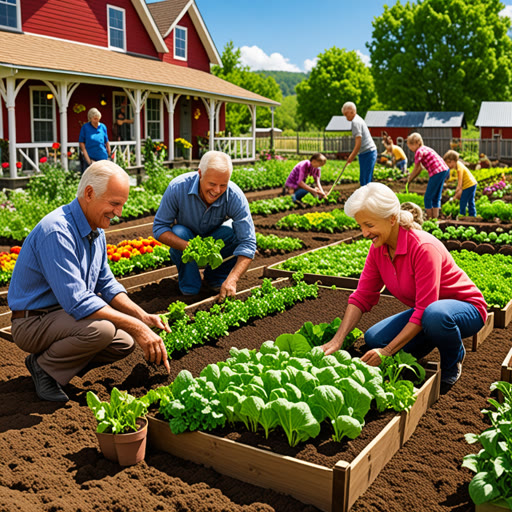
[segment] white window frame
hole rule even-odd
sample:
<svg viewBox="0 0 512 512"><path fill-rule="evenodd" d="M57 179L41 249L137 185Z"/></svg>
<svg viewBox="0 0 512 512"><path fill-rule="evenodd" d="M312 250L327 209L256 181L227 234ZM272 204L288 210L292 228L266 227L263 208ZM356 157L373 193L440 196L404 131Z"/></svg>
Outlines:
<svg viewBox="0 0 512 512"><path fill-rule="evenodd" d="M30 98L30 107L31 129L31 141L35 143L35 128L34 124L36 120L34 117L34 112L33 91L43 91L47 93L51 92L49 88L44 86L29 86ZM53 137L52 141L38 141L42 144L50 142L54 142L58 140L57 137L56 109L55 96L52 100L52 115Z"/></svg>
<svg viewBox="0 0 512 512"><path fill-rule="evenodd" d="M4 30L17 31L21 31L21 9L20 4L21 0L16 0L16 5L15 3L16 11L16 25L15 27L11 27L6 25L2 25L0 24L1 29ZM0 3L8 5L12 5L13 4L9 4L4 0L0 0Z"/></svg>
<svg viewBox="0 0 512 512"><path fill-rule="evenodd" d="M187 61L188 55L188 32L187 27L177 26L176 26L174 30L174 39L173 43L174 49L173 54L174 52L174 59L178 60ZM185 57L177 55L176 50L177 46L176 45L177 33L178 29L183 30L185 34Z"/></svg>
<svg viewBox="0 0 512 512"><path fill-rule="evenodd" d="M108 48L112 50L126 52L126 16L125 9L113 5L107 4L107 21L108 43ZM114 27L111 27L110 23L110 11L113 10L118 11L122 13L123 27L123 46L122 48L115 46L111 45L111 28L115 30L120 30Z"/></svg>
<svg viewBox="0 0 512 512"><path fill-rule="evenodd" d="M151 140L158 142L162 142L164 133L163 118L163 105L162 96L157 94L150 94L147 99L155 99L159 101L160 120L159 121L160 137L156 139ZM148 118L146 110L147 101L146 100L145 109L145 113L144 117L145 123L145 138L147 139L149 134L148 133ZM153 120L152 123L157 124Z"/></svg>

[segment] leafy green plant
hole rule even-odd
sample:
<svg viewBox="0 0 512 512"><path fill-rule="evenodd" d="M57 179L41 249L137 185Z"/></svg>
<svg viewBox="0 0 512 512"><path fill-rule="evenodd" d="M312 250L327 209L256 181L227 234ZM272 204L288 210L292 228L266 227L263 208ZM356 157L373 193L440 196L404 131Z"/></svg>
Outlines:
<svg viewBox="0 0 512 512"><path fill-rule="evenodd" d="M425 370L416 360L412 355L402 350L393 356L387 356L381 357L381 363L380 367L384 375L384 389L386 393L386 398L388 403L395 411L399 411L409 409L415 402L413 382L409 380L405 380L400 377L405 369L410 371L414 374L416 378L414 382L418 383L423 381L425 377Z"/></svg>
<svg viewBox="0 0 512 512"><path fill-rule="evenodd" d="M101 401L93 391L88 391L86 396L87 404L92 411L98 423L97 430L98 433L108 433L119 434L138 430L136 422L137 418L146 416L149 403L149 398L138 399L126 392L119 391L115 386L111 393L110 403Z"/></svg>
<svg viewBox="0 0 512 512"><path fill-rule="evenodd" d="M300 271L306 273L344 277L359 277L363 269L371 242L368 238L348 243L342 243L302 254L290 258L278 265L277 268L294 272Z"/></svg>
<svg viewBox="0 0 512 512"><path fill-rule="evenodd" d="M304 324L297 333L304 336L310 345L310 347L320 346L328 342L333 338L341 324L341 320L338 316L330 323L321 323L316 325L309 321L304 323ZM363 332L359 329L355 328L346 336L341 348L342 350L346 350L352 346L357 340L363 336Z"/></svg>
<svg viewBox="0 0 512 512"><path fill-rule="evenodd" d="M196 236L195 238L191 239L183 253L182 260L184 264L194 260L198 266L203 267L207 265L214 269L220 266L223 261L221 250L225 245L224 241L221 239L216 240L212 237L206 237Z"/></svg>
<svg viewBox="0 0 512 512"><path fill-rule="evenodd" d="M272 251L280 251L289 252L301 249L304 245L304 243L301 239L290 237L279 237L273 234L268 235L264 235L260 233L256 233L256 238L257 248L263 251L267 250Z"/></svg>
<svg viewBox="0 0 512 512"><path fill-rule="evenodd" d="M500 391L504 399L502 404L492 398L487 400L495 409L481 411L489 420L492 425L480 434L466 434L465 439L469 444L480 443L483 448L476 454L469 454L464 457L462 466L467 468L476 473L469 485L469 494L475 505L502 500L502 504L512 508L512 398L512 383L500 381L494 383L490 386L491 391Z"/></svg>

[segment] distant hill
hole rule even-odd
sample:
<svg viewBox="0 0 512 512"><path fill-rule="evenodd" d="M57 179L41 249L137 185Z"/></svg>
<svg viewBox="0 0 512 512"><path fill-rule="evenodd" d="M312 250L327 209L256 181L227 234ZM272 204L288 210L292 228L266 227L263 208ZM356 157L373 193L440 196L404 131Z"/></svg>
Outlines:
<svg viewBox="0 0 512 512"><path fill-rule="evenodd" d="M284 97L297 94L295 92L295 86L302 81L308 78L309 74L307 73L294 72L282 71L277 71L264 70L260 71L255 71L255 73L259 74L265 77L269 76L273 77L281 89L283 96Z"/></svg>

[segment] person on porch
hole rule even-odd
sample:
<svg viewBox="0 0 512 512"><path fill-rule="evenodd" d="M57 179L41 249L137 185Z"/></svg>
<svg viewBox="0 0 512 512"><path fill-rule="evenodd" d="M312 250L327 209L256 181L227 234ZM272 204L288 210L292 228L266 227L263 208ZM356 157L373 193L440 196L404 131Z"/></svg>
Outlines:
<svg viewBox="0 0 512 512"><path fill-rule="evenodd" d="M111 155L111 150L106 126L100 122L101 114L99 110L93 107L88 112L88 122L82 125L79 136L79 146L83 157L82 162L82 173L94 162L102 160L107 160Z"/></svg>
<svg viewBox="0 0 512 512"><path fill-rule="evenodd" d="M134 350L134 341L143 349L145 358L150 362L163 365L170 371L166 350L162 339L150 327L168 330L158 315L148 314L129 298L124 287L115 279L108 264L104 229L109 227L111 219L121 214L129 192L129 175L116 164L105 159L91 165L82 176L75 199L70 203L58 208L44 217L30 233L24 242L13 272L7 299L11 312L13 342L22 350L29 353L24 362L34 382L39 399L64 403L70 399L63 388L75 375L82 375L92 368L117 361L127 356Z"/></svg>
<svg viewBox="0 0 512 512"><path fill-rule="evenodd" d="M230 156L220 151L208 151L201 159L198 171L189 172L173 179L166 190L154 220L153 229L154 237L170 247L170 254L173 262L177 267L180 292L185 295L197 295L202 287L202 280L199 268L195 262L182 263L182 255L190 240L198 235L204 238L210 236L216 239L223 239L225 246L220 253L225 260L216 270L207 266L204 271L204 283L207 288L219 293L219 300L236 294L237 282L246 271L254 257L256 246L255 230L247 199L241 189L230 180L233 168Z"/></svg>

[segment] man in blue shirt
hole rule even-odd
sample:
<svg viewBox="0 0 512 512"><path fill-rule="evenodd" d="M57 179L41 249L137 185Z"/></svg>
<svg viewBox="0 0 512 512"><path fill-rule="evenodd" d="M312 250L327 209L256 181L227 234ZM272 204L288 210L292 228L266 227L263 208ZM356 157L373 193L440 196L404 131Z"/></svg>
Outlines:
<svg viewBox="0 0 512 512"><path fill-rule="evenodd" d="M172 260L177 266L178 272L179 288L184 295L194 295L199 293L202 284L199 269L195 262L183 263L181 257L190 240L197 236L221 239L226 243L221 254L225 261L214 270L207 266L204 271L204 281L209 288L219 292L219 300L235 295L237 282L250 265L256 250L256 241L254 225L246 197L239 187L230 180L233 167L230 156L220 151L208 151L201 159L198 170L181 175L172 180L164 194L154 220L153 231L154 237L171 248L170 252Z"/></svg>
<svg viewBox="0 0 512 512"><path fill-rule="evenodd" d="M88 112L88 122L82 125L79 136L79 146L84 159L84 168L82 172L92 163L96 161L105 160L109 158L111 154L111 150L106 127L103 123L100 122L101 114L97 108L91 108Z"/></svg>
<svg viewBox="0 0 512 512"><path fill-rule="evenodd" d="M8 303L12 313L12 337L17 346L29 354L25 361L34 381L37 395L44 400L64 402L69 399L62 388L77 374L91 367L116 361L125 357L134 350L134 339L142 348L147 359L158 364L162 362L169 371L166 349L161 338L150 327L165 328L158 315L150 315L129 299L123 286L116 281L108 265L104 229L108 227L112 218L121 214L129 192L129 177L119 166L109 161L99 161L90 166L82 176L77 192L77 198L44 217L30 233L23 244L13 273L8 293Z"/></svg>

